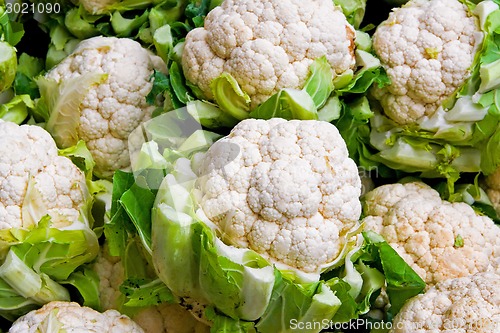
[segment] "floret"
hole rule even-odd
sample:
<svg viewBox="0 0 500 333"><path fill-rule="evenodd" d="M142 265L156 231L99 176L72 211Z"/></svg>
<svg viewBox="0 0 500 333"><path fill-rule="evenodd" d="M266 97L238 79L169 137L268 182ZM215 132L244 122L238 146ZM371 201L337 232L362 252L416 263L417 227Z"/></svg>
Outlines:
<svg viewBox="0 0 500 333"><path fill-rule="evenodd" d="M500 254L500 229L490 218L478 214L468 204L459 202L453 203L442 200L437 191L419 181L403 184L392 184L380 186L366 195L364 212L366 216L363 221L367 229L380 233L398 253L421 277L430 286L445 280L492 270L498 265Z"/></svg>
<svg viewBox="0 0 500 333"><path fill-rule="evenodd" d="M34 310L16 320L10 329L8 333L33 333L45 331L52 332L77 332L100 333L113 333L117 332L140 333L144 332L140 327L129 318L115 310L110 310L100 313L88 307L83 307L74 302L50 302L38 310Z"/></svg>
<svg viewBox="0 0 500 333"><path fill-rule="evenodd" d="M473 333L486 333L497 332L500 328L500 275L492 272L487 272L464 277L447 280L439 283L425 293L417 296L409 300L394 319L390 333L423 333L450 332Z"/></svg>

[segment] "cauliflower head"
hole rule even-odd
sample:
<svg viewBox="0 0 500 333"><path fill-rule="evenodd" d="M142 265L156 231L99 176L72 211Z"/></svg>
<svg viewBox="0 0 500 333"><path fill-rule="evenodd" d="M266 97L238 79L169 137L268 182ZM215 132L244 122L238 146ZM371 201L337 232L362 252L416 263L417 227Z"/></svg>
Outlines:
<svg viewBox="0 0 500 333"><path fill-rule="evenodd" d="M349 158L345 143L336 128L330 123L319 121L286 121L277 117L267 121L252 119L244 120L234 127L229 135L213 144L200 163L199 187L201 194L200 205L205 215L218 226L222 239L235 246L249 248L271 260L308 273L314 273L338 257L347 240L347 233L357 226L361 210L360 197L361 183L355 163Z"/></svg>
<svg viewBox="0 0 500 333"><path fill-rule="evenodd" d="M210 326L196 319L195 316L182 306L177 304L164 303L156 306L147 308L134 315L133 319L144 329L145 333L210 333Z"/></svg>
<svg viewBox="0 0 500 333"><path fill-rule="evenodd" d="M484 272L470 276L452 279L440 282L432 288L408 301L394 319L390 333L434 333L439 332L484 333L498 332L500 328L500 275L492 272Z"/></svg>
<svg viewBox="0 0 500 333"><path fill-rule="evenodd" d="M478 20L470 14L467 7L458 0L412 0L402 7L394 9L390 14L388 19L378 26L373 36L373 48L391 80L391 84L381 88L374 86L371 91L373 96L379 101L386 115L398 124L406 124L415 123L425 116L429 117L433 115L443 101L452 96L455 91L462 86L470 75L470 71L478 45L482 42L482 35Z"/></svg>
<svg viewBox="0 0 500 333"><path fill-rule="evenodd" d="M94 172L98 177L109 178L115 170L127 168L130 163L127 141L129 134L138 126L145 121L150 119L155 106L148 105L145 98L151 89L153 83L150 78L154 71L154 64L159 62L152 59L152 55L137 42L127 38L105 37L99 36L82 41L77 47L74 52L47 73L45 77L54 80L59 84L90 75L102 74L104 79L91 85L86 92L79 106L77 115L69 116L78 118L75 139L80 139L85 141L96 163ZM56 137L57 145L64 147L77 143L68 139L60 140ZM73 112L65 110L51 112Z"/></svg>
<svg viewBox="0 0 500 333"><path fill-rule="evenodd" d="M21 228L27 228L37 224L42 217L47 214L51 216L54 227L63 228L79 220L81 211L87 202L90 196L84 173L67 157L59 156L55 142L48 132L38 126L30 125L24 125L20 126L14 123L0 120L0 229Z"/></svg>
<svg viewBox="0 0 500 333"><path fill-rule="evenodd" d="M131 319L115 310L109 310L101 313L90 308L81 306L77 303L73 302L67 302L55 301L45 304L42 308L32 311L16 320L8 332L13 333L27 333L46 332L48 327L51 329L47 332L58 332L105 333L125 332L134 333L143 333L144 331L134 322Z"/></svg>
<svg viewBox="0 0 500 333"><path fill-rule="evenodd" d="M492 203L498 215L499 214L500 216L500 166L496 171L487 177L486 177L485 181L487 188L486 187L486 192Z"/></svg>
<svg viewBox="0 0 500 333"><path fill-rule="evenodd" d="M363 220L366 229L375 231L383 236L386 240L429 286L448 279L457 278L495 269L498 265L500 253L500 228L488 217L479 215L466 203L452 203L442 200L437 192L426 184L418 182L383 185L365 195L365 216Z"/></svg>
<svg viewBox="0 0 500 333"><path fill-rule="evenodd" d="M295 0L278 1L266 0L245 0L241 1L227 0L206 15L204 27L195 29L188 33L182 56L182 65L186 79L198 86L208 100L214 98L210 85L213 80L225 72L231 74L252 100L252 109L283 88L302 88L309 74L309 66L318 58L325 55L334 73L341 74L355 66L354 45L355 31L339 8L335 7L332 1L326 0L305 1Z"/></svg>
<svg viewBox="0 0 500 333"><path fill-rule="evenodd" d="M163 303L158 305L145 308L130 316L146 333L208 333L211 328L197 318L195 314L188 311L186 307L176 304ZM93 267L94 271L99 275L99 287L100 303L103 310L120 309L120 303L123 296L119 289L125 278L125 271L120 257L110 255L106 241L101 248Z"/></svg>
<svg viewBox="0 0 500 333"><path fill-rule="evenodd" d="M125 279L125 274L123 265L119 256L110 256L107 241L100 248L100 249L95 262L93 265L93 269L99 277L99 288L100 304L103 310L113 309L117 309L122 295L119 287Z"/></svg>

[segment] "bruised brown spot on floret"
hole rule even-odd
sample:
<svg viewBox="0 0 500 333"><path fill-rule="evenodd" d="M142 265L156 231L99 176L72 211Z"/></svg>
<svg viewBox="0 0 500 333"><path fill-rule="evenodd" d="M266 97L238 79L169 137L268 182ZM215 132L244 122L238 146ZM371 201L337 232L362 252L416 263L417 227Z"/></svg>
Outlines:
<svg viewBox="0 0 500 333"><path fill-rule="evenodd" d="M355 56L355 32L352 28L351 26L347 25L345 26L347 39L348 39L350 43L349 48L349 52L352 58L353 57Z"/></svg>

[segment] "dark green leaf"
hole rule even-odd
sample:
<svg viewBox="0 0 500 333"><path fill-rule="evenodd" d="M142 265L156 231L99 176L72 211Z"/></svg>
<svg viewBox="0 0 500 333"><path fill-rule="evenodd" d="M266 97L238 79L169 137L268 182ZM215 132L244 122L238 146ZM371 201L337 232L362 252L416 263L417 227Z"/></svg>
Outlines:
<svg viewBox="0 0 500 333"><path fill-rule="evenodd" d="M170 85L169 77L163 73L155 70L151 78L153 79L153 85L151 90L146 97L146 100L148 104L152 105L156 104L156 100L157 96L161 95L166 91L167 91Z"/></svg>
<svg viewBox="0 0 500 333"><path fill-rule="evenodd" d="M175 297L165 284L158 279L154 280L140 279L126 279L120 286L120 291L126 296L127 300L124 306L135 307L144 307L157 305L163 303L173 303L176 301Z"/></svg>
<svg viewBox="0 0 500 333"><path fill-rule="evenodd" d="M71 274L67 280L61 282L61 284L67 284L71 285L76 288L81 296L83 301L83 305L95 309L101 309L100 302L99 277L95 271L86 267L81 270L76 271Z"/></svg>
<svg viewBox="0 0 500 333"><path fill-rule="evenodd" d="M151 210L153 206L155 198L155 194L150 189L141 187L135 183L120 197L119 203L122 205L129 216L142 240L143 240L145 244L149 249L151 246Z"/></svg>
<svg viewBox="0 0 500 333"><path fill-rule="evenodd" d="M397 314L405 302L410 298L422 292L425 287L425 283L420 277L398 254L381 236L370 231L362 233L366 243L365 255L361 257L364 262L368 263L373 262L378 269L385 275L386 281L386 289L391 305L389 312L393 315ZM366 254L370 254L367 258Z"/></svg>

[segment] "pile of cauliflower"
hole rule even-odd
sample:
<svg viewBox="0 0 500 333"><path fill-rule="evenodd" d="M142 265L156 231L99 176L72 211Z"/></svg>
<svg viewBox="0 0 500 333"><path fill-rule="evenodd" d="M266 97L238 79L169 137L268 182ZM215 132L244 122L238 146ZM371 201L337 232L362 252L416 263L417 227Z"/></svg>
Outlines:
<svg viewBox="0 0 500 333"><path fill-rule="evenodd" d="M498 1L477 1L477 6L461 0L403 0L373 32L368 43L345 14L350 4L342 0L259 0L189 1L81 0L62 4L78 11L81 30L93 28L96 36L79 40L64 25L64 12L57 19L36 17L56 48L68 54L52 68L41 69L31 83L35 90L22 90L29 70L20 65L15 79L0 77L0 267L11 254L49 290L63 288L65 297L42 304L40 290L17 290L9 285L5 294L20 304L14 311L0 301L0 315L12 320L9 332L58 332L207 333L221 317L254 324L277 309L265 307L277 303L287 287L297 303L310 292L312 305L296 304L304 318L314 318L317 304L348 294L358 303L377 269L362 265L363 232L378 233L427 286L420 294L409 299L393 319L386 285L382 285L361 317L368 320L392 320L389 333L500 333L500 150L475 146L495 164L496 171L480 174L474 181L488 197L487 207L458 199L452 192L445 198L425 172L403 180L390 164L382 166L393 178L368 177L352 152L352 139L339 129L349 110L365 125L379 126L365 137L382 139L386 147L402 132L439 140L421 124L442 125L455 121L442 118L443 106L458 96L469 96L471 103L491 103L481 119L465 105L466 115L475 130L500 137L497 96L498 72L477 71L478 52L485 49L485 32L500 31L481 18L498 10ZM303 90L316 60L324 57L331 73L330 92L339 105L327 101L326 109L339 109L338 122L274 118L244 120L211 136L210 148L200 123L193 132L207 147L197 152L199 142L187 141L175 149L159 148L155 140L177 144L188 129L178 125L187 118L199 121L221 113L214 91L214 81L224 75L233 79L231 88L253 110L284 89ZM55 283L41 269L65 260L66 243L43 247L60 233L83 230L91 235L88 252L94 256ZM227 285L238 290L241 299L253 301L264 309L250 320L236 312L255 304L236 304L233 318L210 299L217 291L203 291L207 284L217 286L225 277ZM356 49L364 41L380 65L366 94L337 92L364 64ZM130 296L121 288L130 280L139 286L150 278L168 290L169 302L155 294L153 304L128 306ZM322 277L342 271L342 279L353 273L339 268L344 262L365 272L359 276L359 290L344 291L322 283ZM139 153L148 172L139 174L131 160L130 135L140 133L147 142ZM135 255L149 267L148 278L129 278L136 268L115 253L121 245L120 254ZM190 276L183 282L167 263L166 257L177 251ZM377 107L387 124L376 118L369 120L355 106L365 100ZM172 239L158 232L159 215L179 229L179 239ZM278 97L275 102L293 116L294 107L307 108L300 99ZM14 32L1 18L9 7L0 2L0 43ZM435 154L458 159L456 148L447 144ZM130 37L111 36L119 23L135 33ZM193 282L197 289L177 296L172 279L183 288ZM169 111L180 118L167 124L154 121ZM174 248L182 236L200 234L181 249ZM144 10L145 15L121 16L121 12ZM22 96L23 103L3 103L16 95ZM207 229L188 228L193 221L206 224ZM30 233L49 221L52 229ZM40 262L32 258L34 253L54 261ZM131 240L140 246L137 254L129 248ZM490 74L488 90L479 81ZM195 103L202 101L205 107L192 113ZM418 148L432 152L433 142ZM388 124L396 129L374 133ZM371 154L376 146L365 145L365 153ZM168 73L174 62L180 72ZM170 110L178 102L187 108ZM12 114L27 116L19 122ZM286 278L296 284L280 285ZM228 325L228 333L241 331ZM81 281L90 281L82 291ZM77 41L71 49L66 42ZM500 56L490 62L500 64Z"/></svg>

